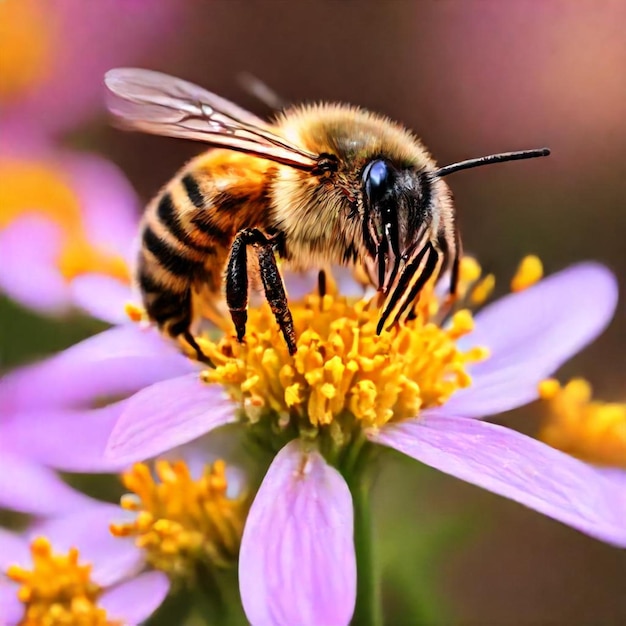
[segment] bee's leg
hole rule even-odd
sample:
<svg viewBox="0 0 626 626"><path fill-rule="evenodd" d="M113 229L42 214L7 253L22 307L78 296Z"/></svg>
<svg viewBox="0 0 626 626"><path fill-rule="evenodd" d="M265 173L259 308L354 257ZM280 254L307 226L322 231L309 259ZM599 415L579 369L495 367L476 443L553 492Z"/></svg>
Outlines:
<svg viewBox="0 0 626 626"><path fill-rule="evenodd" d="M295 330L291 313L289 309L286 295L280 273L278 269L272 243L269 240L266 244L256 246L258 255L260 272L267 300L286 341L289 352L292 356L297 351Z"/></svg>
<svg viewBox="0 0 626 626"><path fill-rule="evenodd" d="M185 340L195 351L197 360L210 366L211 367L215 367L213 363L209 357L205 354L190 331L187 330L181 334Z"/></svg>
<svg viewBox="0 0 626 626"><path fill-rule="evenodd" d="M446 263L445 253L433 247L432 255L435 257L435 260L431 259L424 268L424 272L426 273L430 271L429 266L429 262L434 265L431 276L434 276L436 281L440 278ZM405 320L413 320L417 318L419 299L419 292L413 299L410 310L405 317ZM425 284L430 279L426 279ZM423 284L420 288L418 289L423 289ZM409 298L412 296L409 293Z"/></svg>
<svg viewBox="0 0 626 626"><path fill-rule="evenodd" d="M391 313L397 308L392 318L390 326L399 321L409 306L413 304L426 283L435 273L440 263L440 254L434 246L429 242L424 249L416 258L414 262L405 269L396 288L390 300L386 305L382 313L377 326L377 334L381 333Z"/></svg>
<svg viewBox="0 0 626 626"><path fill-rule="evenodd" d="M260 273L266 298L285 338L290 354L294 354L296 350L295 331L280 273L277 266L274 251L275 242L273 238L268 238L260 229L246 229L239 232L233 242L227 268L226 283L226 299L237 333L237 337L240 342L244 340L247 317L248 291L247 260L247 246L253 246L258 256Z"/></svg>
<svg viewBox="0 0 626 626"><path fill-rule="evenodd" d="M178 338L182 337L189 347L195 351L197 360L214 368L214 365L208 356L204 352L196 340L190 329L191 321L190 315L186 314L182 318L171 323L167 329L168 334L174 338Z"/></svg>
<svg viewBox="0 0 626 626"><path fill-rule="evenodd" d="M423 269L421 274L409 292L407 297L395 317L394 322L399 321L409 305L413 305L424 286L441 267L441 256L435 247L429 243L429 248Z"/></svg>
<svg viewBox="0 0 626 626"><path fill-rule="evenodd" d="M323 298L326 294L327 290L327 278L326 273L324 269L321 269L318 274L318 292L319 296Z"/></svg>
<svg viewBox="0 0 626 626"><path fill-rule="evenodd" d="M237 234L232 244L226 274L226 301L236 330L238 341L242 342L244 338L247 320L248 290L247 257L247 246L251 243L250 238L252 231L244 230Z"/></svg>
<svg viewBox="0 0 626 626"><path fill-rule="evenodd" d="M458 226L455 222L454 231L454 257L452 261L449 291L451 298L454 299L457 293L459 278L459 268L462 255L462 244Z"/></svg>
<svg viewBox="0 0 626 626"><path fill-rule="evenodd" d="M385 327L388 319L401 302L406 302L406 293L411 288L412 280L419 272L425 257L431 248L430 241L423 246L408 265L404 267L395 287L384 302L377 326L376 332L379 336ZM397 315L394 315L391 324L395 322ZM417 279L419 283L419 275Z"/></svg>

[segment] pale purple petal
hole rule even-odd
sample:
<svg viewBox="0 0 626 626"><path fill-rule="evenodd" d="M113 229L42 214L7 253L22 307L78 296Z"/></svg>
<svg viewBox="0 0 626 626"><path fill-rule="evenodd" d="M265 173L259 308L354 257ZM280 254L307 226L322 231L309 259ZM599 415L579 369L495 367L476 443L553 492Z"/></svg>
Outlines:
<svg viewBox="0 0 626 626"><path fill-rule="evenodd" d="M318 282L319 270L310 270L305 272L300 272L286 271L283 276L286 290L289 298L293 300L300 299L318 288ZM363 297L365 290L363 286L354 279L354 271L350 268L339 266L333 266L330 270L332 278L337 285L338 293L343 296L354 297Z"/></svg>
<svg viewBox="0 0 626 626"><path fill-rule="evenodd" d="M23 604L19 602L17 594L18 585L5 578L2 574L10 565L30 566L32 562L31 555L28 543L22 535L0 528L0 626L13 626L19 622L23 615Z"/></svg>
<svg viewBox="0 0 626 626"><path fill-rule="evenodd" d="M17 585L4 579L0 575L0 626L14 626L19 623L23 616L24 606L18 599L17 593L18 589Z"/></svg>
<svg viewBox="0 0 626 626"><path fill-rule="evenodd" d="M28 308L45 313L61 313L67 311L70 303L67 285L56 267L56 262L61 244L61 232L57 225L35 213L26 213L5 228L0 230L0 250L2 250L2 263L0 263L0 287L7 295Z"/></svg>
<svg viewBox="0 0 626 626"><path fill-rule="evenodd" d="M73 302L92 316L113 324L131 323L125 311L125 305L137 300L129 286L112 277L100 274L85 274L74 279L69 286Z"/></svg>
<svg viewBox="0 0 626 626"><path fill-rule="evenodd" d="M516 501L606 542L626 547L626 480L611 476L527 436L501 426L468 418L446 417L431 417L426 419L411 420L387 426L369 434L370 440L396 449L432 467L488 490Z"/></svg>
<svg viewBox="0 0 626 626"><path fill-rule="evenodd" d="M476 345L489 347L492 357L470 369L474 381L471 387L457 392L444 406L433 411L433 415L461 415L467 417L483 417L514 408L536 399L538 383L550 375L567 360L601 333L613 316L617 301L617 284L613 275L603 266L593 263L582 263L555 274L523 292L509 295L488 306L476 316L476 327L472 333L459 342L460 347L465 348Z"/></svg>
<svg viewBox="0 0 626 626"><path fill-rule="evenodd" d="M111 522L118 522L129 515L118 506L92 501L83 510L61 517L51 518L32 524L27 533L32 540L38 536L44 536L50 541L55 552L65 552L74 547L78 549L82 561L93 564L93 578L100 586L109 586L137 573L141 570L145 563L144 553L134 545L133 539L115 537L110 533L109 526Z"/></svg>
<svg viewBox="0 0 626 626"><path fill-rule="evenodd" d="M329 626L349 624L354 609L356 594L356 562L353 541L353 514L351 494L343 478L334 468L330 467L316 450L304 451L301 442L296 440L286 445L275 458L256 496L247 519L242 540L239 567L241 597L248 620L256 626L286 625L297 624L302 626L323 624Z"/></svg>
<svg viewBox="0 0 626 626"><path fill-rule="evenodd" d="M80 206L85 236L92 245L109 255L119 256L130 264L136 254L133 242L137 236L139 214L137 197L124 175L115 165L97 156L56 150L44 144L37 145L30 151L26 151L21 145L8 147L12 157L21 162L39 164L59 173L75 195ZM0 286L12 297L26 306L45 313L65 313L71 305L86 304L87 311L97 314L106 312L104 319L110 322L112 318L101 301L112 293L101 293L92 301L79 287L72 288L72 282L61 274L58 262L64 243L63 227L45 215L45 207L32 206L0 231L0 248L3 252L3 262L0 266ZM114 320L118 321L123 315L123 302ZM81 300L74 300L74 289Z"/></svg>
<svg viewBox="0 0 626 626"><path fill-rule="evenodd" d="M287 271L283 273L283 279L286 292L290 300L299 300L311 292L316 289L318 280L318 271L297 272Z"/></svg>
<svg viewBox="0 0 626 626"><path fill-rule="evenodd" d="M5 420L2 430L4 442L14 450L34 461L61 470L73 472L115 472L127 467L127 463L105 456L105 449L112 431L126 405L126 400L99 409L45 410L22 412Z"/></svg>
<svg viewBox="0 0 626 626"><path fill-rule="evenodd" d="M207 384L201 381L199 373L195 373L154 384L139 392L129 399L126 407L114 428L109 441L106 453L110 458L120 461L133 462L153 457L165 451L190 441L220 426L236 421L236 407L226 395L220 386Z"/></svg>
<svg viewBox="0 0 626 626"><path fill-rule="evenodd" d="M163 572L155 571L150 571L139 575L127 581L121 583L107 590L100 599L99 603L107 612L107 616L113 620L119 620L127 624L137 624L142 623L159 607L166 597L170 588L169 578Z"/></svg>
<svg viewBox="0 0 626 626"><path fill-rule="evenodd" d="M139 201L134 190L120 169L109 161L89 153L67 153L61 152L55 155L55 160L67 173L71 179L71 184L80 201L87 239L99 248L122 257L130 263L134 260L135 247L133 243L137 236L139 226L140 210Z"/></svg>
<svg viewBox="0 0 626 626"><path fill-rule="evenodd" d="M155 382L190 372L198 369L194 362L180 354L174 345L163 338L153 329L142 329L133 324L107 330L75 345L63 352L41 363L19 369L6 375L0 382L0 409L3 415L28 410L90 406L95 400L129 394Z"/></svg>
<svg viewBox="0 0 626 626"><path fill-rule="evenodd" d="M0 506L29 514L45 515L74 510L81 508L89 499L71 488L59 478L57 474L51 470L20 455L8 450L3 442L0 448Z"/></svg>
<svg viewBox="0 0 626 626"><path fill-rule="evenodd" d="M0 527L0 572L6 570L8 566L15 564L21 565L25 565L29 563L31 558L28 544L24 537L18 533L12 532Z"/></svg>

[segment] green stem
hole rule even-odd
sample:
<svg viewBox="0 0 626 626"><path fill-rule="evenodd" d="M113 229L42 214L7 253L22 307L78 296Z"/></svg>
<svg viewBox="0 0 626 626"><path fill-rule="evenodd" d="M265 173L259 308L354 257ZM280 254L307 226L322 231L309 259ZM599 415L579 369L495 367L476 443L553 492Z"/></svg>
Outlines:
<svg viewBox="0 0 626 626"><path fill-rule="evenodd" d="M216 571L209 568L203 568L199 576L197 589L201 615L207 624L218 623L227 626L238 626L246 623L240 601L236 570L224 570Z"/></svg>
<svg viewBox="0 0 626 626"><path fill-rule="evenodd" d="M354 512L354 537L357 565L357 595L355 611L352 622L353 626L379 626L383 623L380 580L374 542L370 501L371 482L366 472L368 454L361 454L361 463L357 463L348 480L353 500Z"/></svg>

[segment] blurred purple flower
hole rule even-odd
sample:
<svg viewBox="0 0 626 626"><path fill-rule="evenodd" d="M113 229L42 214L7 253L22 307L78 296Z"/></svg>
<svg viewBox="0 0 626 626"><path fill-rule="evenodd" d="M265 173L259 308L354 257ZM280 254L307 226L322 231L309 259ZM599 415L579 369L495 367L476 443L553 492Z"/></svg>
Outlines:
<svg viewBox="0 0 626 626"><path fill-rule="evenodd" d="M92 565L92 579L101 589L97 599L98 606L106 610L108 618L126 624L138 624L151 615L166 597L170 587L168 577L160 571L148 571L139 573L138 562L133 562L133 554L124 551L123 543L98 531L102 525L106 530L105 505L99 505L100 509L93 506L78 514L69 522L63 518L36 524L30 527L26 533L19 534L0 529L0 573L4 573L9 567L17 565L26 569L33 567L29 546L31 541L37 537L44 537L50 541L55 553L67 553L72 547L79 550L79 562ZM24 615L24 606L17 596L19 585L1 575L0 580L0 626L19 624Z"/></svg>
<svg viewBox="0 0 626 626"><path fill-rule="evenodd" d="M2 138L0 160L0 248L3 252L0 267L0 288L24 306L46 313L62 313L74 305L107 322L124 321L124 304L130 299L128 262L139 214L136 196L119 169L97 156L60 150L55 144L60 135L104 111L103 75L110 67L154 59L154 50L164 50L164 43L177 34L185 17L186 3L169 0L154 3L143 0L112 0L103 3L72 0L52 4L44 0L6 0L0 4L0 132Z"/></svg>
<svg viewBox="0 0 626 626"><path fill-rule="evenodd" d="M0 156L0 176L4 182L0 191L0 244L3 261L0 265L0 287L10 296L29 308L48 313L63 313L71 306L79 306L94 316L110 322L124 322L124 306L131 298L129 262L137 227L138 201L130 185L114 165L96 156L55 150L38 141L26 146L5 148Z"/></svg>
<svg viewBox="0 0 626 626"><path fill-rule="evenodd" d="M86 498L68 487L47 465L61 467L63 463L42 462L47 446L56 453L65 448L69 432L88 425L75 420L76 415L65 410L89 407L98 398L121 396L133 393L143 387L182 373L195 371L197 367L160 338L156 333L139 331L136 327L121 326L88 339L40 363L23 367L6 374L0 380L0 507L38 515L45 515L82 509ZM90 456L102 457L102 444L108 437L117 416L113 404L92 413L88 428L82 431L81 444L67 467L76 470L90 466ZM35 448L20 448L17 437L10 437L10 431L15 427L45 428L47 435L38 440L42 447L36 453ZM111 462L101 469L114 471L126 467L127 463Z"/></svg>
<svg viewBox="0 0 626 626"><path fill-rule="evenodd" d="M11 448L10 443L0 439L0 507L34 515L49 515L61 512L67 512L81 509L85 504L87 498L67 486L57 475L54 471L22 454L16 454Z"/></svg>
<svg viewBox="0 0 626 626"><path fill-rule="evenodd" d="M618 297L614 277L602 266L589 263L571 267L520 293L505 296L476 314L474 331L458 341L465 348L478 345L488 347L491 358L469 367L473 385L458 391L441 407L423 410L417 417L365 430L368 440L396 449L432 467L516 501L607 542L626 547L626 475L603 472L517 432L479 419L511 409L536 399L538 383L599 334L613 315ZM237 407L220 386L203 383L193 365L173 358L171 345L158 342L152 331L126 327L111 330L89 340L94 350L84 343L57 357L76 373L71 386L114 393L138 391L132 396L102 408L47 411L35 406L8 422L3 435L11 445L45 464L69 470L100 471L154 456L238 419ZM355 603L355 558L352 533L352 501L344 480L311 443L294 439L276 455L251 508L243 536L240 560L241 596L249 619L254 623L348 623ZM0 397L15 397L29 378L22 373L0 386ZM132 358L135 367L128 367L117 377L110 363ZM37 373L40 381L55 375L53 367L42 365ZM151 373L153 382L149 387L141 364L157 363ZM78 392L84 408L89 395ZM162 361L164 370L161 378L157 372Z"/></svg>
<svg viewBox="0 0 626 626"><path fill-rule="evenodd" d="M156 476L149 483L150 468L141 464L128 472L135 493L129 495L127 501L132 506L119 506L95 500L74 492L79 508L71 498L72 490L60 482L46 484L48 500L59 500L55 515L36 520L20 535L0 530L0 616L8 616L12 623L18 623L24 608L16 594L16 584L3 581L2 573L12 564L28 567L28 546L36 537L44 537L51 545L55 553L65 554L71 549L78 549L81 562L92 564L92 578L104 591L98 602L111 618L123 617L123 623L134 624L144 619L157 608L170 590L172 580L185 574L179 565L195 566L200 557L188 549L190 538L194 534L201 536L209 554L224 554L223 539L215 527L235 533L237 526L242 527L248 500L244 492L244 477L240 470L217 460L216 447L209 442L200 440L172 451L156 462ZM154 552L159 553L157 528L164 529L166 523L184 529L181 535L184 548L180 548L180 556L174 548L177 536L174 531L168 536L170 549L159 556L163 562L172 562L171 570L163 571L152 568ZM13 475L16 491L32 492L38 476ZM16 509L21 503L20 495L2 502L5 507ZM215 477L218 488L213 487L207 476ZM183 480L176 482L177 472L181 472ZM123 529L112 534L112 525ZM186 471L192 480L189 484L185 479ZM152 515L153 527L146 521ZM123 532L126 526L134 532ZM227 493L219 491L222 484Z"/></svg>
<svg viewBox="0 0 626 626"><path fill-rule="evenodd" d="M154 61L154 53L167 50L169 60L174 53L167 43L174 40L184 23L186 5L179 0L161 0L157 3L146 0L109 0L105 2L85 2L81 0L65 0L60 3L51 3L46 0L4 0L0 5L0 103L4 126L24 129L28 134L34 126L45 132L65 131L85 121L103 108L102 76L110 67Z"/></svg>

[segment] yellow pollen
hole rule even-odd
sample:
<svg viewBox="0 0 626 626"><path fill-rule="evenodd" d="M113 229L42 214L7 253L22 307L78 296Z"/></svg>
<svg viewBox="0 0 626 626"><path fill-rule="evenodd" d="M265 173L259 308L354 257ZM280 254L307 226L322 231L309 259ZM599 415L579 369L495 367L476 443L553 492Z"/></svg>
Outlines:
<svg viewBox="0 0 626 626"><path fill-rule="evenodd" d="M107 619L106 611L97 605L102 590L91 578L91 565L79 563L79 552L73 548L66 554L54 554L47 538L39 537L32 542L31 549L33 565L31 570L14 565L9 567L6 574L9 579L19 584L18 597L24 608L24 615L18 626L119 626L120 622Z"/></svg>
<svg viewBox="0 0 626 626"><path fill-rule="evenodd" d="M460 283L472 283L478 280L482 273L482 269L477 260L472 257L466 256L461 259L460 264L459 273Z"/></svg>
<svg viewBox="0 0 626 626"><path fill-rule="evenodd" d="M485 303L491 296L495 287L495 276L491 274L483 276L483 271L481 266L475 258L467 256L461 259L459 267L459 275L457 289L456 300L464 300L471 306L479 306Z"/></svg>
<svg viewBox="0 0 626 626"><path fill-rule="evenodd" d="M226 467L224 461L218 461L206 467L202 476L194 481L184 461L172 462L161 460L155 463L157 481L146 464L137 464L122 476L123 483L132 493L122 498L121 507L137 514L133 522L110 525L110 530L115 536L124 537L133 536L137 546L145 550L147 559L153 566L173 576L188 579L193 578L197 566L203 564L219 568L230 566L236 562L249 502L247 495L230 498L226 495L227 488Z"/></svg>
<svg viewBox="0 0 626 626"><path fill-rule="evenodd" d="M50 70L50 61L54 55L57 26L54 14L45 8L45 3L38 0L3 0L0 4L0 100L4 101L17 98L30 90L46 77Z"/></svg>
<svg viewBox="0 0 626 626"><path fill-rule="evenodd" d="M70 280L84 273L102 273L128 283L130 279L129 269L123 258L96 247L88 240L81 213L80 201L62 173L46 165L34 163L11 161L0 161L0 208L0 228L6 228L15 220L29 213L42 215L60 227L63 236L61 249L57 262L60 271L65 278Z"/></svg>
<svg viewBox="0 0 626 626"><path fill-rule="evenodd" d="M538 282L543 276L543 266L541 261L537 256L529 255L523 258L517 269L516 273L511 282L511 291L518 292L528 288Z"/></svg>
<svg viewBox="0 0 626 626"><path fill-rule="evenodd" d="M317 434L322 427L329 426L334 438L350 437L352 427L379 427L387 423L417 416L421 409L442 405L457 389L469 386L472 381L466 370L467 364L484 359L487 351L478 348L463 352L457 347L456 340L473 329L473 318L468 310L457 311L444 328L429 318L430 312L439 310L439 303L432 288L423 291L417 310L417 317L379 335L375 334L379 311L371 302L346 298L336 294L308 295L303 300L290 303L297 337L297 353L291 357L268 306L250 309L245 344L239 344L233 336L227 336L216 343L206 341L202 346L216 367L203 372L205 382L223 384L252 422L273 417L279 427L294 426L302 432Z"/></svg>
<svg viewBox="0 0 626 626"><path fill-rule="evenodd" d="M471 292L470 299L471 303L477 305L483 305L491 296L495 287L495 277L493 274L489 274L481 279L473 288Z"/></svg>
<svg viewBox="0 0 626 626"><path fill-rule="evenodd" d="M125 312L127 316L131 321L136 323L141 322L147 320L147 316L146 312L144 308L134 303L129 302L125 306Z"/></svg>
<svg viewBox="0 0 626 626"><path fill-rule="evenodd" d="M573 379L562 387L556 380L550 379L542 382L539 389L540 395L547 403L546 417L539 436L546 443L576 457L595 464L620 467L626 469L626 403L610 403L592 400L592 389L589 383L582 379Z"/></svg>

